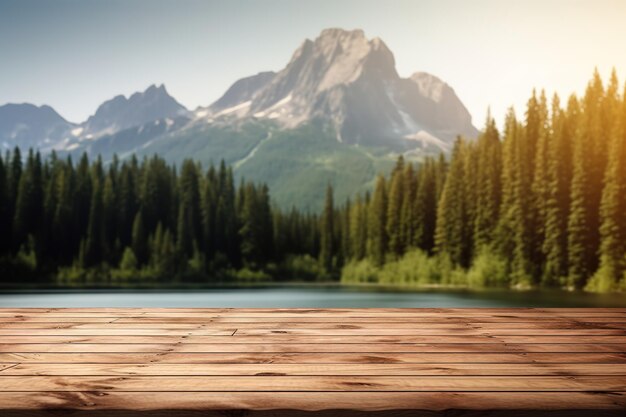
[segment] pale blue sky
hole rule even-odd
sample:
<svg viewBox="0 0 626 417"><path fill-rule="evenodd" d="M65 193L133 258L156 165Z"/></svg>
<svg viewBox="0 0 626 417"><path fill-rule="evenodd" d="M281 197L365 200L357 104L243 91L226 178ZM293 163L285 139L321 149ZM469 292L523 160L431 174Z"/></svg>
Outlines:
<svg viewBox="0 0 626 417"><path fill-rule="evenodd" d="M188 108L209 104L220 96L230 84L239 78L265 70L280 70L304 38L315 38L325 27L362 28L368 37L381 37L394 53L400 75L407 76L416 71L427 71L439 76L452 86L471 112L477 125L482 126L488 105L500 122L508 106L514 105L520 114L533 86L566 95L572 92L582 92L596 66L605 78L615 66L622 81L626 78L626 0L380 0L204 0L0 0L0 102L28 102L51 105L70 121L82 122L101 102L118 94L127 95L153 84L165 83L170 93Z"/></svg>

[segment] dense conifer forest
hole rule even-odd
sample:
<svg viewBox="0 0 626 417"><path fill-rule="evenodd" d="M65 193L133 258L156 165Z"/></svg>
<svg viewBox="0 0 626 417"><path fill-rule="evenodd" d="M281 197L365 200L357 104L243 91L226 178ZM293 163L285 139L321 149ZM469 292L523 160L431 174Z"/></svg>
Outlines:
<svg viewBox="0 0 626 417"><path fill-rule="evenodd" d="M614 73L606 87L596 72L583 97L570 97L566 102L533 92L522 118L509 111L501 133L489 116L478 140L457 139L451 157L427 158L415 164L399 159L390 176L380 176L372 192L335 205L330 183L323 212L317 214L273 207L268 186L242 181L236 187L231 167L203 167L189 159L176 168L157 156L139 161L134 157L105 164L99 159L90 162L86 155L77 161L52 154L44 159L34 150L23 156L18 148L0 158L0 268L3 282L16 285L49 281L71 285L135 282L239 282L243 280L323 280L340 278L343 283L373 283L391 285L427 285L494 286L524 288L543 286L608 291L626 290L626 103Z"/></svg>

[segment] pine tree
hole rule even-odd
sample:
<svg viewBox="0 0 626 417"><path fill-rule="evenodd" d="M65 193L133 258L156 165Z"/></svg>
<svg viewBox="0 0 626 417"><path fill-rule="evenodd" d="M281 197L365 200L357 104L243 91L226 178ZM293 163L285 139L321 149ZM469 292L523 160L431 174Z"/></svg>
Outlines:
<svg viewBox="0 0 626 417"><path fill-rule="evenodd" d="M404 177L404 159L400 156L392 174L390 183L387 210L386 219L386 231L388 238L389 251L394 257L398 258L403 254L405 247L405 243L403 240L402 221L402 210L405 190Z"/></svg>
<svg viewBox="0 0 626 417"><path fill-rule="evenodd" d="M143 219L143 215L140 209L136 214L133 222L132 233L132 244L131 248L137 259L138 263L140 266L145 264L148 258L147 235L144 225Z"/></svg>
<svg viewBox="0 0 626 417"><path fill-rule="evenodd" d="M435 234L437 219L437 207L439 199L438 184L440 180L438 173L439 167L434 160L427 158L423 163L418 171L416 185L413 192L415 196L413 200L414 212L412 221L414 232L412 242L413 246L432 254L435 244Z"/></svg>
<svg viewBox="0 0 626 417"><path fill-rule="evenodd" d="M44 217L42 231L42 245L45 249L42 253L42 262L47 263L51 261L51 258L58 258L62 256L62 248L57 245L55 240L54 231L55 226L54 223L55 212L58 205L60 196L56 191L57 178L62 175L62 167L53 151L49 159L50 163L50 167L45 175L46 178L45 183L43 213Z"/></svg>
<svg viewBox="0 0 626 417"><path fill-rule="evenodd" d="M13 228L13 233L14 243L20 245L26 242L27 236L31 234L38 239L43 215L43 191L41 161L38 153L35 155L32 150L29 153L25 172L21 175L17 192Z"/></svg>
<svg viewBox="0 0 626 417"><path fill-rule="evenodd" d="M0 255L8 252L11 243L10 239L11 235L11 221L10 223L11 216L9 210L9 193L7 169L5 167L5 163L0 156Z"/></svg>
<svg viewBox="0 0 626 417"><path fill-rule="evenodd" d="M400 218L400 228L401 238L404 250L411 248L416 246L416 228L417 230L415 205L417 189L418 186L413 166L413 164L407 163L403 174L404 178L404 185L401 211Z"/></svg>
<svg viewBox="0 0 626 417"><path fill-rule="evenodd" d="M351 218L352 212L352 204L349 197L343 207L339 211L338 217L341 219L340 235L341 237L341 265L345 264L352 256L351 250L352 248L350 237Z"/></svg>
<svg viewBox="0 0 626 417"><path fill-rule="evenodd" d="M386 230L387 218L387 187L385 177L379 176L377 180L376 187L369 206L368 217L368 255L378 267L384 263L388 247L388 238Z"/></svg>
<svg viewBox="0 0 626 417"><path fill-rule="evenodd" d="M258 266L262 259L262 232L259 219L260 215L259 200L256 188L251 184L245 185L241 203L241 216L240 223L241 227L239 231L241 242L241 250L242 258L245 264L253 267Z"/></svg>
<svg viewBox="0 0 626 417"><path fill-rule="evenodd" d="M574 139L573 150L573 174L571 186L571 202L570 215L568 221L568 260L569 264L568 283L571 287L579 288L583 287L587 278L595 271L597 264L597 254L599 247L599 212L600 194L595 188L597 180L595 172L599 162L598 147L594 142L607 139L601 137L602 132L599 105L603 92L602 84L597 73L588 87L583 102L583 116Z"/></svg>
<svg viewBox="0 0 626 417"><path fill-rule="evenodd" d="M239 264L240 258L238 234L239 225L236 213L236 194L233 171L231 167L228 167L223 192L223 201L224 211L226 214L224 224L226 240L225 246L227 255L235 265ZM268 194L268 205L270 199ZM267 221L272 222L272 218Z"/></svg>
<svg viewBox="0 0 626 417"><path fill-rule="evenodd" d="M80 242L85 236L89 220L90 206L92 198L92 178L90 172L90 167L87 155L83 154L78 165L74 176L76 183L72 200L73 204L73 224L71 229L72 237L72 241L74 244L74 251L78 251Z"/></svg>
<svg viewBox="0 0 626 417"><path fill-rule="evenodd" d="M501 256L506 259L510 259L511 280L514 285L528 286L532 281L530 253L529 247L530 241L529 232L529 206L530 202L528 176L524 166L529 164L525 160L527 148L523 143L525 138L522 134L522 128L511 109L507 115L503 142L502 201L500 212L500 217L497 229L497 246Z"/></svg>
<svg viewBox="0 0 626 417"><path fill-rule="evenodd" d="M102 260L103 254L103 241L104 225L102 220L103 208L103 193L101 180L94 177L92 198L90 206L89 218L86 238L84 252L84 258L83 262L86 267L97 265Z"/></svg>
<svg viewBox="0 0 626 417"><path fill-rule="evenodd" d="M544 239L542 249L545 259L542 280L542 284L549 286L562 285L566 283L567 269L567 219L569 214L570 196L570 187L572 175L572 169L571 160L572 156L571 145L573 133L575 129L574 123L578 116L578 102L574 96L569 99L567 113L560 109L559 97L555 95L553 100L552 111L552 138L547 148L547 191L545 207Z"/></svg>
<svg viewBox="0 0 626 417"><path fill-rule="evenodd" d="M217 233L215 231L217 227L216 223L217 213L216 215L217 208L218 192L214 177L214 173L210 169L204 182L204 189L202 195L202 202L201 206L202 212L203 238L203 245L207 259L212 259L216 251L217 247L216 237Z"/></svg>
<svg viewBox="0 0 626 417"><path fill-rule="evenodd" d="M499 134L493 119L488 115L484 131L479 138L476 146L477 158L476 181L475 186L478 191L476 195L476 210L473 228L474 240L477 250L491 244L494 239L501 202L502 155Z"/></svg>
<svg viewBox="0 0 626 417"><path fill-rule="evenodd" d="M623 179L626 179L626 99L622 100L621 113L617 115L618 121L611 136L609 158L606 168L605 184L602 196L600 211L601 219L600 233L601 237L600 254L600 267L587 285L587 289L604 292L619 289L620 280L624 280L626 245L626 183ZM626 282L621 282L623 288ZM623 97L626 98L626 91Z"/></svg>
<svg viewBox="0 0 626 417"><path fill-rule="evenodd" d="M132 233L132 229L134 218L138 208L137 196L135 192L135 184L136 178L134 170L128 165L124 164L121 169L119 181L117 188L117 238L119 238L121 246L124 247L131 245Z"/></svg>
<svg viewBox="0 0 626 417"><path fill-rule="evenodd" d="M198 174L196 165L191 161L186 161L183 165L181 173L180 184L180 198L177 229L178 235L177 243L179 251L186 256L191 256L194 252L194 247L197 247L199 240L199 232L201 229L201 225L199 186Z"/></svg>
<svg viewBox="0 0 626 417"><path fill-rule="evenodd" d="M11 230L13 227L13 220L15 216L15 207L18 196L18 191L22 173L22 159L20 150L17 146L14 150L10 162L7 157L7 188L8 208L8 212L11 223ZM13 244L13 249L16 250L19 243L19 239L11 235L11 239Z"/></svg>
<svg viewBox="0 0 626 417"><path fill-rule="evenodd" d="M449 173L443 189L437 212L437 220L435 237L436 251L441 254L448 255L454 263L465 267L469 266L471 257L470 220L468 213L468 202L466 196L466 159L468 151L466 143L460 138L455 143L451 160Z"/></svg>
<svg viewBox="0 0 626 417"><path fill-rule="evenodd" d="M115 257L115 250L117 215L117 203L115 199L115 186L111 175L107 175L103 187L102 206L103 238L103 258L110 262L113 262Z"/></svg>
<svg viewBox="0 0 626 417"><path fill-rule="evenodd" d="M529 173L527 183L529 188L525 188L523 192L528 192L530 197L526 202L529 206L524 209L528 226L525 234L528 240L527 251L530 278L533 285L539 282L541 278L541 271L545 262L542 249L542 243L545 237L546 209L546 204L548 197L548 147L552 139L549 123L549 117L548 106L545 92L542 91L538 100L531 100L528 107L524 142L527 147L527 152L533 152L527 156Z"/></svg>
<svg viewBox="0 0 626 417"><path fill-rule="evenodd" d="M259 227L260 233L258 245L260 246L261 252L261 257L260 261L265 264L271 261L274 253L273 230L273 224L271 204L269 190L268 186L264 184L260 186L259 200L257 206L258 207L259 223L260 223Z"/></svg>
<svg viewBox="0 0 626 417"><path fill-rule="evenodd" d="M534 213L533 212L536 228L534 238L539 242L543 241L545 237L545 227L547 212L547 204L549 193L549 174L548 170L549 158L549 148L553 139L552 132L549 126L549 118L547 108L547 99L543 90L540 97L539 114L539 122L537 144L534 163L533 181L531 185L532 189ZM541 251L535 250L535 260L541 262L544 260ZM536 248L541 249L540 244Z"/></svg>
<svg viewBox="0 0 626 417"><path fill-rule="evenodd" d="M332 186L328 184L326 192L326 197L321 222L321 233L320 262L322 267L328 272L333 271L333 258L335 253L334 240L334 214L333 191Z"/></svg>
<svg viewBox="0 0 626 417"><path fill-rule="evenodd" d="M367 253L367 205L363 202L360 194L358 194L354 203L351 208L350 223L350 236L351 248L350 252L353 258L357 260L363 259Z"/></svg>

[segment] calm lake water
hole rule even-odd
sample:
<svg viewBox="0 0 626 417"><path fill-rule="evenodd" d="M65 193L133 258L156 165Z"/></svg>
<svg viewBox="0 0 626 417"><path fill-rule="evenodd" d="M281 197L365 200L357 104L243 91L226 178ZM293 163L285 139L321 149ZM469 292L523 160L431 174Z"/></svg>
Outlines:
<svg viewBox="0 0 626 417"><path fill-rule="evenodd" d="M414 292L388 291L377 289L330 286L296 286L282 287L187 290L105 290L73 291L34 291L4 292L0 293L0 307L242 307L293 308L297 307L312 308L413 307L613 307L626 307L626 295L622 294L603 295L557 291L530 291L526 292L506 291L468 291L434 290Z"/></svg>

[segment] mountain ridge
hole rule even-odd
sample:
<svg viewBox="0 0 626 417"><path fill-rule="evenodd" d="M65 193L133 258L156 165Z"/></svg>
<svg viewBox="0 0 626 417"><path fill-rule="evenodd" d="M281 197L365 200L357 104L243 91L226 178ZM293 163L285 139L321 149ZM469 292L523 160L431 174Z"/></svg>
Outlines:
<svg viewBox="0 0 626 417"><path fill-rule="evenodd" d="M420 145L414 141L416 136L439 138L434 143L446 152L448 147L438 145L442 141L450 144L458 134L475 138L478 132L472 124L471 116L452 88L434 75L418 72L407 78L401 78L396 71L394 55L380 38L367 39L361 29L350 31L333 28L323 30L315 40L306 39L294 53L284 69L265 78L263 84L240 99L229 101L230 108L213 104L207 109L217 109L211 116L218 117L228 114L241 118L249 117L273 119L289 129L317 118L328 121L336 128L338 140L345 143L385 146L398 150L415 148ZM251 80L254 76L237 81L231 88L246 80Z"/></svg>
<svg viewBox="0 0 626 417"><path fill-rule="evenodd" d="M79 124L69 123L60 116L39 129L25 130L10 120L3 126L0 106L0 143L5 148L19 144L76 156L85 153L110 161L116 153L121 159L135 153L139 157L157 154L176 164L189 157L203 163L224 161L234 167L236 176L268 183L279 205L319 209L327 183L336 184L337 200L347 198L357 190L371 189L375 176L390 169L399 154L413 160L449 152L457 135L473 138L478 133L467 110L452 87L434 75L420 71L402 79L396 71L394 54L380 38L368 39L360 29L350 31L332 28L323 30L317 38L303 40L282 70L261 72L235 81L213 104L190 111L169 94L164 85L153 84L143 91L126 96L118 95L102 103L87 120ZM17 140L16 130L32 132L26 141ZM45 108L38 113L50 112Z"/></svg>

